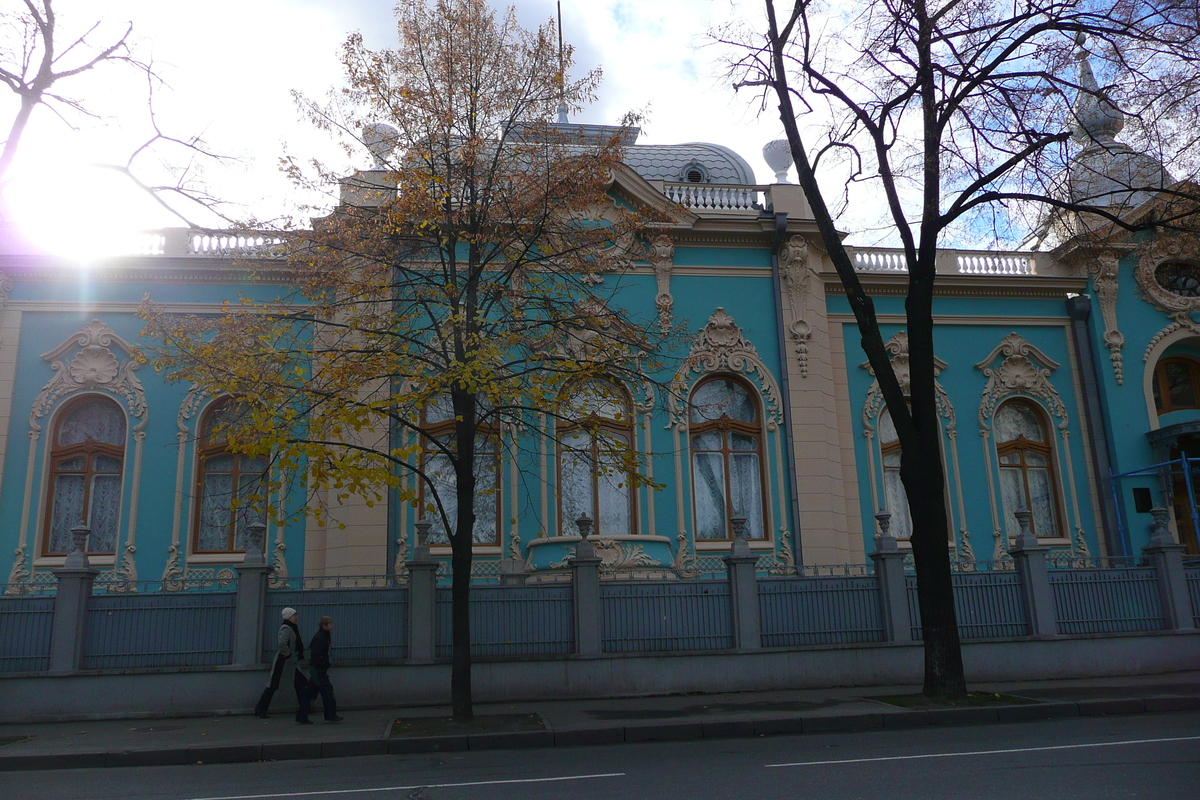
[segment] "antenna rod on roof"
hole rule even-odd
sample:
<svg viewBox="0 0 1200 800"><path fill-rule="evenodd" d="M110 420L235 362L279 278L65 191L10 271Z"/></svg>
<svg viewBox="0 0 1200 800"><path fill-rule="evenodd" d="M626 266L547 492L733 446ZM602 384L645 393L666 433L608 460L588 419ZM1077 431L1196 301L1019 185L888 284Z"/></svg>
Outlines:
<svg viewBox="0 0 1200 800"><path fill-rule="evenodd" d="M565 103L565 72L563 52L562 22L561 7L561 0L556 0L558 31L558 53L560 65L559 81L560 83L560 101L557 109L558 115L557 124L568 124L567 111Z"/></svg>

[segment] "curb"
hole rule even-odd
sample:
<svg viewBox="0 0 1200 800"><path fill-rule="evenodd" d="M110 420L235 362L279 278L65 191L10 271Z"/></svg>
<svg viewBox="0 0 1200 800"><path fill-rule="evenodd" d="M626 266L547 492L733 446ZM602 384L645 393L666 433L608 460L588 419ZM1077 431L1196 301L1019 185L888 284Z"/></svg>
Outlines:
<svg viewBox="0 0 1200 800"><path fill-rule="evenodd" d="M579 729L492 733L388 739L382 738L320 742L272 743L64 754L0 755L0 772L8 771L236 763L397 754L550 747L735 738L776 735L992 724L1065 718L1191 711L1200 709L1200 695L1118 699L1104 699L981 708L960 708L832 715L791 715L744 720L687 721Z"/></svg>

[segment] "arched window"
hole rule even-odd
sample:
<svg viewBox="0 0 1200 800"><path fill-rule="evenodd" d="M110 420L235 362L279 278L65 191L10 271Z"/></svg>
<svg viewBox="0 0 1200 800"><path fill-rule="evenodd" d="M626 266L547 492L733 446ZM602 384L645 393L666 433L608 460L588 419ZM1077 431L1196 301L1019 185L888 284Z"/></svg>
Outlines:
<svg viewBox="0 0 1200 800"><path fill-rule="evenodd" d="M90 395L72 403L60 415L55 423L50 452L49 502L46 511L46 532L43 548L43 555L64 555L73 550L70 529L84 523L91 528L87 552L97 554L115 554L118 537L126 427L125 415L116 403L104 397Z"/></svg>
<svg viewBox="0 0 1200 800"><path fill-rule="evenodd" d="M697 527L696 538L703 540L727 540L732 538L732 518L746 517L749 538L765 539L762 462L763 435L758 403L750 389L742 383L728 378L715 377L701 382L693 392L690 405L689 422L694 501Z"/></svg>
<svg viewBox="0 0 1200 800"><path fill-rule="evenodd" d="M1169 357L1159 361L1155 368L1152 389L1156 409L1160 414L1179 410L1200 408L1200 363L1189 358L1177 357Z"/></svg>
<svg viewBox="0 0 1200 800"><path fill-rule="evenodd" d="M1052 537L1060 535L1053 455L1049 428L1041 411L1027 400L1008 400L999 406L993 418L993 427L999 461L1000 485L1008 535L1016 536L1020 530L1014 512L1022 507L1030 511L1032 532L1039 537Z"/></svg>
<svg viewBox="0 0 1200 800"><path fill-rule="evenodd" d="M198 453L197 494L193 547L194 553L236 553L246 551L246 527L253 523L265 523L265 499L268 459L230 451L225 432L231 424L235 424L246 409L236 402L224 397L209 407L201 421Z"/></svg>
<svg viewBox="0 0 1200 800"><path fill-rule="evenodd" d="M422 457L423 472L436 487L437 495L444 507L451 526L455 526L457 521L457 478L449 458L434 442L453 450L455 417L449 394L432 399L421 413L421 426L424 433ZM499 438L494 426L480 424L475 443L475 521L473 539L475 545L499 545L499 516L500 506L498 494L499 454ZM438 513L422 512L432 524L429 536L429 544L449 544L449 536ZM418 496L422 508L434 502L433 495L425 481L418 479Z"/></svg>
<svg viewBox="0 0 1200 800"><path fill-rule="evenodd" d="M562 404L568 421L559 428L558 488L560 501L560 532L565 535L576 533L575 521L584 513L594 520L596 535L634 534L632 495L628 471L623 457L633 445L633 432L629 398L621 387L607 380L591 380L570 388Z"/></svg>
<svg viewBox="0 0 1200 800"><path fill-rule="evenodd" d="M901 450L897 432L888 410L883 408L878 419L878 431L883 472L884 496L884 508L891 515L889 533L897 539L908 539L911 535L912 522L906 494L900 475L900 466Z"/></svg>

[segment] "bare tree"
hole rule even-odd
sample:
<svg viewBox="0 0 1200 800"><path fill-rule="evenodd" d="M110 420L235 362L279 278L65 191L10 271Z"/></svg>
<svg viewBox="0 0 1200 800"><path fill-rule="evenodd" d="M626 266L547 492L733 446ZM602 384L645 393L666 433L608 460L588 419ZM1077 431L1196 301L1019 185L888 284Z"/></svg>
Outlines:
<svg viewBox="0 0 1200 800"><path fill-rule="evenodd" d="M15 157L32 114L37 107L44 107L63 118L63 111L95 116L86 103L63 92L60 83L89 71L106 62L136 63L130 54L128 42L133 24L127 25L123 32L107 38L103 44L95 44L101 29L101 22L95 22L82 34L67 42L60 41L59 21L51 0L23 0L25 8L19 12L7 12L0 17L8 41L0 56L0 79L19 99L19 106L12 120L0 154L0 183L4 178Z"/></svg>
<svg viewBox="0 0 1200 800"><path fill-rule="evenodd" d="M230 218L221 211L222 201L204 190L194 174L199 162L228 161L226 157L211 151L198 136L178 137L162 131L156 116L153 101L156 88L162 83L152 63L137 58L131 47L132 22L111 31L102 21L93 22L79 35L65 34L52 0L22 0L24 9L0 13L0 81L15 94L18 103L0 149L0 198L10 169L17 155L35 109L45 108L71 128L81 117L99 119L99 104L69 92L63 85L78 83L73 80L106 64L126 66L146 79L146 104L151 133L122 163L96 164L101 168L117 172L190 227L198 227L172 198L185 201L185 206L199 207L230 222ZM186 167L168 166L173 179L167 182L146 179L136 165L163 144L186 155Z"/></svg>
<svg viewBox="0 0 1200 800"><path fill-rule="evenodd" d="M900 473L913 519L912 542L925 647L925 694L961 697L966 689L953 601L936 400L932 305L936 250L942 237L985 234L1005 238L1036 208L1045 230L1090 235L1147 226L1189 227L1196 221L1196 184L1171 180L1167 169L1102 170L1116 150L1113 119L1125 119L1135 147L1194 177L1200 143L1200 5L1194 0L1159 3L1124 0L1022 0L998 5L990 0L861 0L836 5L796 0L777 11L775 0L765 0L766 30L749 38L728 31L719 38L746 48L735 66L736 86L757 86L776 101L798 173L829 255L847 291L865 350L896 428L902 450ZM869 182L885 198L888 218L903 248L908 274L906 305L911 384L907 394L892 371L871 300L856 275L829 204L829 162L838 161L851 182ZM1170 199L1155 216L1133 223L1126 211L1151 195ZM1108 85L1099 87L1082 46L1087 39ZM1099 153L1092 160L1072 156L1072 133L1085 152Z"/></svg>

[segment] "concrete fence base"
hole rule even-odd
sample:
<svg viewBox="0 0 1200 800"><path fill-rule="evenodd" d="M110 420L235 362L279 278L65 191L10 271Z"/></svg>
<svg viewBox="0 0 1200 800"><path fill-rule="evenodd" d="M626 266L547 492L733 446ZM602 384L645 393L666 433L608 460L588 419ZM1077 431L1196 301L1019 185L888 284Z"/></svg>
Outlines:
<svg viewBox="0 0 1200 800"><path fill-rule="evenodd" d="M656 654L477 661L472 670L476 702L528 701L568 697L581 699L693 692L716 692L854 686L919 684L922 680L923 652L920 643L887 643L698 654ZM60 674L44 673L0 676L0 722L205 715L249 713L268 677L268 668L231 666L200 669L147 669ZM1171 631L1120 635L1062 636L1045 639L1014 638L964 642L963 652L968 680L974 683L1150 674L1195 669L1200 662L1200 631ZM331 673L341 708L449 704L450 665L441 662L417 664L335 665ZM281 689L272 710L283 713L294 709L294 699Z"/></svg>

